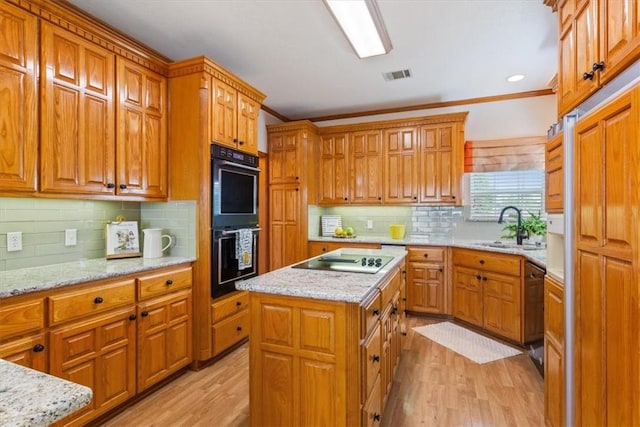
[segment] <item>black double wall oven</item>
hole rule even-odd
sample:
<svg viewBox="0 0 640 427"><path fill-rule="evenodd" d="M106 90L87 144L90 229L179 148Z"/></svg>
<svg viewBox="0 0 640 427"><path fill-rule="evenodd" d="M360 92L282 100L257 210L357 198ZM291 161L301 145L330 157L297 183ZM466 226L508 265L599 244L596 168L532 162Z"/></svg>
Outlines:
<svg viewBox="0 0 640 427"><path fill-rule="evenodd" d="M258 186L259 178L258 157L216 144L211 144L212 227L211 274L211 294L214 299L235 290L234 283L241 279L246 279L257 275L258 267L258 201ZM252 238L250 247L251 259L250 265L240 263L236 255L236 244L242 230L250 230Z"/></svg>

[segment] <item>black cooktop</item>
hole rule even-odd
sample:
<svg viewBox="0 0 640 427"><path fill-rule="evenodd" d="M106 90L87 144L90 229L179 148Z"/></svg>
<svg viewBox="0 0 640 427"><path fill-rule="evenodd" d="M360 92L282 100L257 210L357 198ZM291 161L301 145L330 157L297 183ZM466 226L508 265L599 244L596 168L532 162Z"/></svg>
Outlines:
<svg viewBox="0 0 640 427"><path fill-rule="evenodd" d="M378 256L359 254L341 254L333 255L329 254L311 259L292 266L292 268L319 270L365 273L374 274L391 261L395 257L389 256Z"/></svg>

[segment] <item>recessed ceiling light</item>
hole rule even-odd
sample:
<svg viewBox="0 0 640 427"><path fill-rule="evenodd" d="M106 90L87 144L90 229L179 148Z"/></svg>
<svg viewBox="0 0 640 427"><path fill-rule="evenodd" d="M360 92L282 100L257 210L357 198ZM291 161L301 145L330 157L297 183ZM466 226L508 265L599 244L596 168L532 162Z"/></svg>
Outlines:
<svg viewBox="0 0 640 427"><path fill-rule="evenodd" d="M514 75L508 76L506 80L509 82L517 82L523 80L525 76L521 74L518 74Z"/></svg>

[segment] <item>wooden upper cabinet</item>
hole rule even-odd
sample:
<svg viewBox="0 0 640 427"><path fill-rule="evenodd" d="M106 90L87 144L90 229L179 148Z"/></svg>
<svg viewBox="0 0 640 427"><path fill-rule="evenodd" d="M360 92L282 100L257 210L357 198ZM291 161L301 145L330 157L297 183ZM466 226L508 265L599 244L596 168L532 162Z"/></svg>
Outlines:
<svg viewBox="0 0 640 427"><path fill-rule="evenodd" d="M260 104L231 86L213 77L213 92L211 97L212 107L211 126L212 140L217 143L254 154L258 153L258 130L257 126Z"/></svg>
<svg viewBox="0 0 640 427"><path fill-rule="evenodd" d="M292 130L275 133L269 135L269 156L270 160L269 169L269 184L276 184L299 183L301 174L300 165L303 153L301 148L302 140L302 136L298 130Z"/></svg>
<svg viewBox="0 0 640 427"><path fill-rule="evenodd" d="M320 137L319 154L319 179L318 204L340 204L349 202L349 167L348 150L349 132L323 135Z"/></svg>
<svg viewBox="0 0 640 427"><path fill-rule="evenodd" d="M419 175L418 179L420 191L420 203L439 203L461 205L460 191L460 181L462 173L463 159L463 142L462 133L458 124L423 125L420 130Z"/></svg>
<svg viewBox="0 0 640 427"><path fill-rule="evenodd" d="M37 53L37 21L34 16L3 1L0 5L0 102L2 109L0 116L0 185L0 191L35 191L37 187L36 169L38 148L38 111L36 69Z"/></svg>
<svg viewBox="0 0 640 427"><path fill-rule="evenodd" d="M380 204L382 201L383 187L382 138L381 131L377 130L368 130L366 131L356 131L351 133L350 146L350 160L352 163L351 171L353 179L350 184L350 202L356 204Z"/></svg>
<svg viewBox="0 0 640 427"><path fill-rule="evenodd" d="M599 0L600 5L599 14L607 19L601 19L599 31L600 59L605 65L601 72L601 81L605 82L617 74L634 59L640 57L640 3L636 0Z"/></svg>
<svg viewBox="0 0 640 427"><path fill-rule="evenodd" d="M559 213L563 212L564 189L563 164L564 155L563 150L563 134L559 133L547 142L545 149L545 207L547 212L554 213Z"/></svg>
<svg viewBox="0 0 640 427"><path fill-rule="evenodd" d="M115 55L65 30L43 22L41 26L41 163L41 192L93 194L113 194L115 185L114 168L115 157L114 152L114 104L113 100Z"/></svg>
<svg viewBox="0 0 640 427"><path fill-rule="evenodd" d="M119 98L117 128L117 172L118 180L116 194L163 198L167 197L167 92L166 78L123 58L117 57L117 83Z"/></svg>
<svg viewBox="0 0 640 427"><path fill-rule="evenodd" d="M386 178L384 181L384 202L400 204L403 203L416 203L418 200L418 173L417 169L418 135L417 127L403 127L405 128L387 129L383 130L384 154L384 175Z"/></svg>

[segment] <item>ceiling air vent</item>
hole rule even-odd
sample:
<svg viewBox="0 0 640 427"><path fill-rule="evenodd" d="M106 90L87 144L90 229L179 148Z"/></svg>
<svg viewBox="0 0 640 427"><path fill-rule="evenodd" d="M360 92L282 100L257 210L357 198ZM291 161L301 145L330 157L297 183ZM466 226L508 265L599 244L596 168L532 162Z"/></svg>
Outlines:
<svg viewBox="0 0 640 427"><path fill-rule="evenodd" d="M390 81L407 78L411 77L411 71L408 69L404 69L404 70L385 72L382 73L384 80L389 81Z"/></svg>

